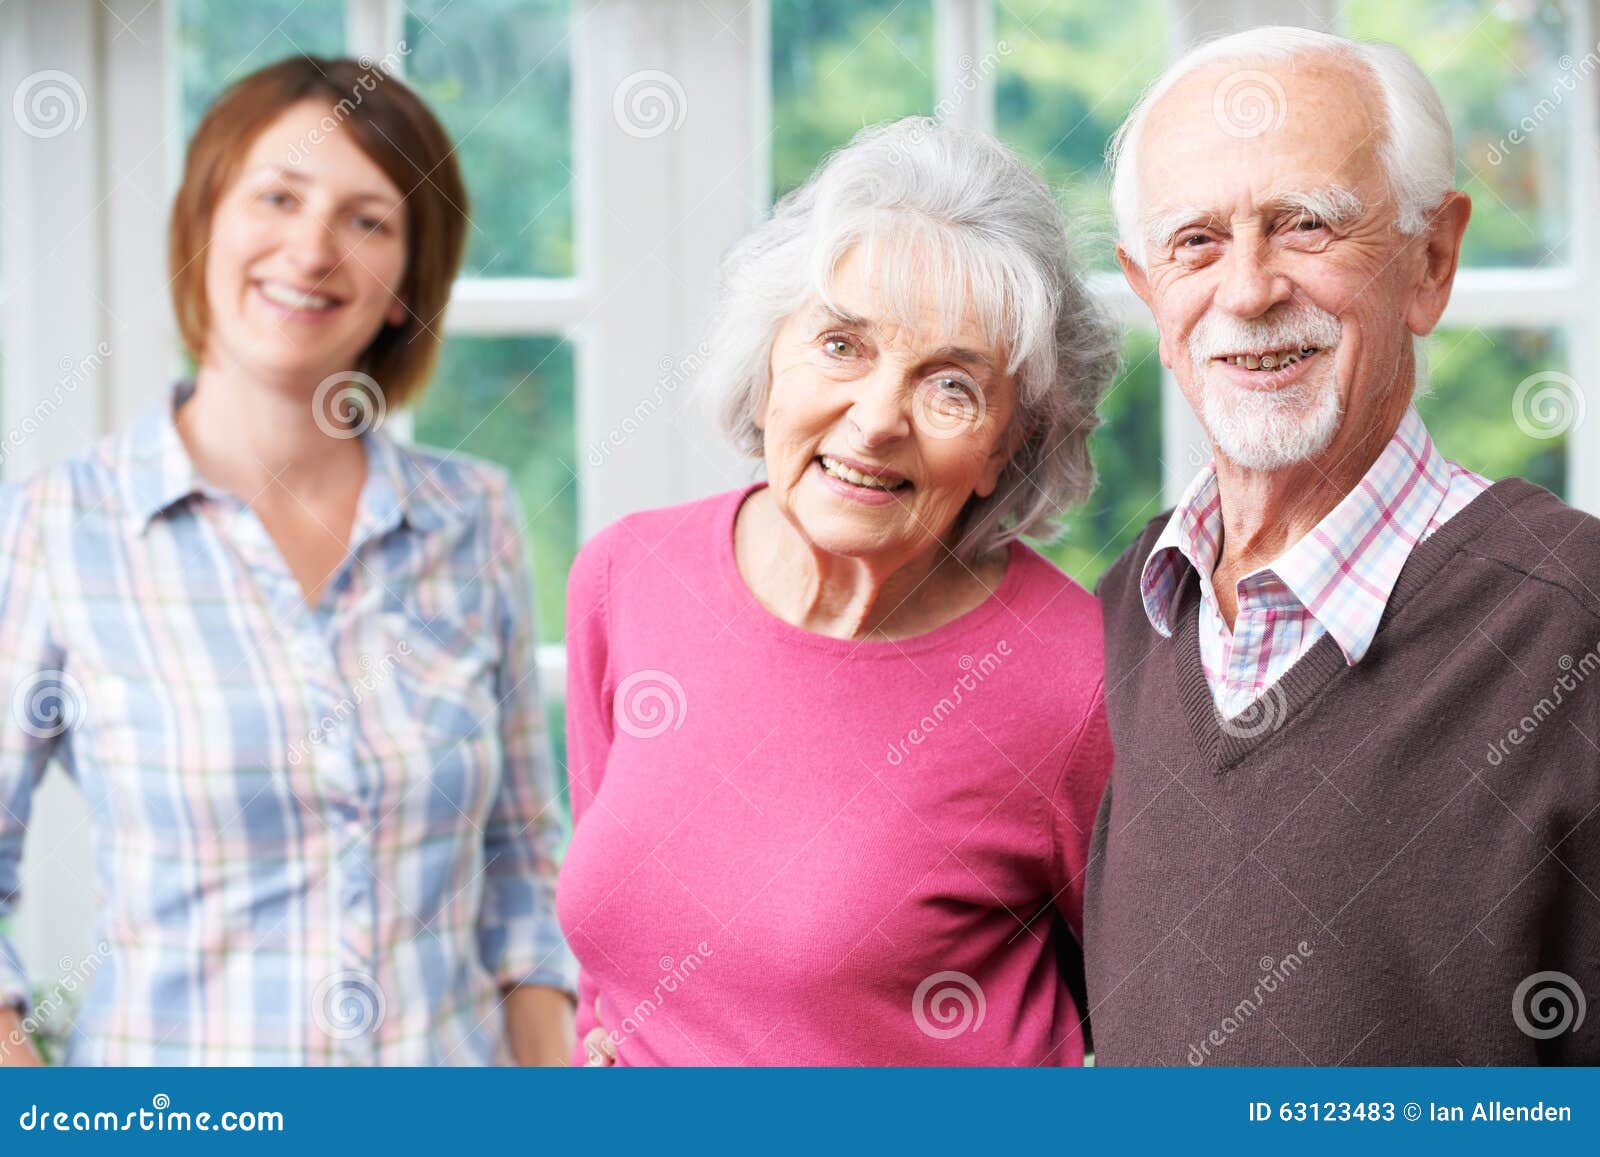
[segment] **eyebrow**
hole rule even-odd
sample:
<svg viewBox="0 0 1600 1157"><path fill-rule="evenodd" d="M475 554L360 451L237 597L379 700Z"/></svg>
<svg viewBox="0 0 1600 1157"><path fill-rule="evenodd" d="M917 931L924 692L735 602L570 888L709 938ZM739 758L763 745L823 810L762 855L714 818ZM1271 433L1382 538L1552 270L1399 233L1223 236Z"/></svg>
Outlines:
<svg viewBox="0 0 1600 1157"><path fill-rule="evenodd" d="M1316 217L1331 225L1344 224L1361 216L1366 207L1359 196L1346 186L1328 185L1311 189L1286 191L1276 195L1261 206L1259 212L1268 217L1294 213ZM1191 226L1215 224L1219 215L1209 208L1186 206L1162 212L1146 219L1145 230L1147 243L1158 248L1168 246L1180 231Z"/></svg>
<svg viewBox="0 0 1600 1157"><path fill-rule="evenodd" d="M925 362L952 360L993 372L997 364L989 355L981 351L954 345L945 345L919 360ZM818 303L817 312L831 323L846 328L868 331L875 331L877 327L870 319L849 313L824 303Z"/></svg>

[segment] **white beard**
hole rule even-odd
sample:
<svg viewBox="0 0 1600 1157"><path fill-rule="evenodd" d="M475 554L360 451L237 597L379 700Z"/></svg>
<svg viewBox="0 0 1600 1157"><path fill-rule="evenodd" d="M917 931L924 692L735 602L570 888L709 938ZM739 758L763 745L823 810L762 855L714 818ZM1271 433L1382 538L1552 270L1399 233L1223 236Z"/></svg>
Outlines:
<svg viewBox="0 0 1600 1157"><path fill-rule="evenodd" d="M1318 456L1330 445L1343 419L1333 362L1333 349L1338 343L1341 328L1336 317L1321 310L1303 309L1265 323L1245 323L1208 313L1191 334L1188 344L1193 372L1201 393L1201 418L1215 449L1230 461L1251 471L1276 471ZM1253 390L1222 380L1210 359L1240 348L1292 348L1300 346L1318 347L1317 364L1295 385L1269 391Z"/></svg>
<svg viewBox="0 0 1600 1157"><path fill-rule="evenodd" d="M1290 387L1271 392L1253 391L1229 383L1205 381L1202 385L1202 419L1215 448L1232 462L1246 469L1273 472L1318 456L1330 445L1344 417L1333 375L1319 372Z"/></svg>

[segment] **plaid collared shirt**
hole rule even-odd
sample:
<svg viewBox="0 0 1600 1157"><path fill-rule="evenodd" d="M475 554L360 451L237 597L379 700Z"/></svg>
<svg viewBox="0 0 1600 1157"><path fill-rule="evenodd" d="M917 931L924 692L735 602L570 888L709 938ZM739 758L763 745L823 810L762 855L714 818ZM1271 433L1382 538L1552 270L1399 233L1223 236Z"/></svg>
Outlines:
<svg viewBox="0 0 1600 1157"><path fill-rule="evenodd" d="M0 678L11 700L0 727L0 916L18 900L18 865L34 787L52 759L78 783L90 804L100 905L95 947L76 972L85 996L73 1030L68 1063L159 1065L481 1064L509 1060L500 990L519 982L572 988L575 973L554 914L556 859L563 835L535 663L536 639L520 521L505 475L493 467L364 434L369 466L346 559L311 607L252 509L198 477L172 422L186 387L127 432L0 495ZM26 974L12 947L0 939L0 1001L23 1001ZM51 870L88 874L89 865L51 864Z"/></svg>
<svg viewBox="0 0 1600 1157"><path fill-rule="evenodd" d="M1414 546L1455 515L1491 483L1439 455L1417 411L1408 408L1394 435L1358 485L1306 535L1270 564L1238 580L1238 608L1232 632L1221 614L1212 582L1223 532L1216 470L1209 466L1189 485L1141 571L1141 593L1148 618L1155 630L1170 638L1188 566L1198 574L1201 594L1198 628L1203 669L1220 715L1235 718L1277 682L1325 633L1333 635L1350 666L1360 661L1372 642L1390 594Z"/></svg>

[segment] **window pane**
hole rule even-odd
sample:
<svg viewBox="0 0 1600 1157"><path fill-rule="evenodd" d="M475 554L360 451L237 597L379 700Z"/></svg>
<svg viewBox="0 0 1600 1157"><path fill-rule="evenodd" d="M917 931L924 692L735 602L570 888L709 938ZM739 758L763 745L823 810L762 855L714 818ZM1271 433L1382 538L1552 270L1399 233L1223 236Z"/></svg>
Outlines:
<svg viewBox="0 0 1600 1157"><path fill-rule="evenodd" d="M565 0L410 0L407 11L405 72L409 81L427 100L452 134L473 205L465 266L468 276L566 276L574 273L572 180L570 4Z"/></svg>
<svg viewBox="0 0 1600 1157"><path fill-rule="evenodd" d="M535 586L541 640L556 643L563 637L566 578L577 549L577 509L572 347L560 339L546 337L484 338L455 337L446 341L435 381L416 410L413 435L418 442L487 459L508 468L522 506Z"/></svg>
<svg viewBox="0 0 1600 1157"><path fill-rule="evenodd" d="M334 57L344 52L345 0L179 0L175 25L175 56L179 75L182 140L188 141L208 103L230 84L276 60L301 53Z"/></svg>
<svg viewBox="0 0 1600 1157"><path fill-rule="evenodd" d="M1084 260L1094 268L1115 270L1114 237L1104 153L1111 136L1146 85L1155 79L1166 62L1166 3L1162 0L1123 0L1114 19L1107 19L1103 0L1007 0L995 6L995 113L997 134L1043 172L1056 192Z"/></svg>
<svg viewBox="0 0 1600 1157"><path fill-rule="evenodd" d="M799 186L828 152L848 141L863 125L913 114L931 114L934 105L933 16L931 0L771 0L772 135L771 142L774 199Z"/></svg>
<svg viewBox="0 0 1600 1157"><path fill-rule="evenodd" d="M1161 370L1153 331L1135 329L1125 339L1122 370L1099 406L1103 423L1091 437L1091 447L1100 481L1085 507L1066 516L1067 532L1043 551L1076 580L1091 589L1104 570L1119 556L1150 520L1162 511Z"/></svg>
<svg viewBox="0 0 1600 1157"><path fill-rule="evenodd" d="M1562 336L1557 330L1487 330L1473 328L1437 330L1427 342L1430 387L1417 406L1442 454L1493 480L1514 475L1524 477L1562 496L1566 490L1566 431L1581 414Z"/></svg>
<svg viewBox="0 0 1600 1157"><path fill-rule="evenodd" d="M1570 119L1588 73L1579 73L1567 52L1568 32L1567 2L1551 0L1347 0L1346 29L1353 36L1393 41L1414 55L1438 89L1455 129L1458 183L1473 199L1472 220L1465 238L1463 263L1482 266L1557 265L1569 260Z"/></svg>

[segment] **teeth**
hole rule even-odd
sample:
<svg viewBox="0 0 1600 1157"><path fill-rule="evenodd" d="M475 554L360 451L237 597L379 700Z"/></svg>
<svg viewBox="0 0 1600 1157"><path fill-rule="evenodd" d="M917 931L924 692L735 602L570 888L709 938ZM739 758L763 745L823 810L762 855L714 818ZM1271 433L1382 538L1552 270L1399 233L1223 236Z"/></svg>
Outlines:
<svg viewBox="0 0 1600 1157"><path fill-rule="evenodd" d="M1297 350L1289 351L1276 351L1259 355L1240 355L1228 357L1224 360L1229 364L1252 370L1265 370L1282 369L1318 351L1313 347L1301 347Z"/></svg>
<svg viewBox="0 0 1600 1157"><path fill-rule="evenodd" d="M302 293L287 286L269 282L261 282L260 288L263 295L275 303L291 309L302 310L322 310L330 307L334 304L331 298L316 293Z"/></svg>
<svg viewBox="0 0 1600 1157"><path fill-rule="evenodd" d="M831 475L859 486L885 490L894 490L902 486L901 482L888 482L859 472L826 456L819 457L825 471Z"/></svg>

